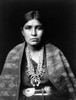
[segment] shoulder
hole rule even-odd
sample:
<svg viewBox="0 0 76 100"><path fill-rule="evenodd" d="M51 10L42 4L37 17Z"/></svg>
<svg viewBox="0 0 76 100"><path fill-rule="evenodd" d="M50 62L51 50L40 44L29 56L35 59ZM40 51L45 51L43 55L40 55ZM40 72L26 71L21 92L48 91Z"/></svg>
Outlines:
<svg viewBox="0 0 76 100"><path fill-rule="evenodd" d="M59 48L54 45L50 43L48 43L47 45L46 43L46 47L45 45L47 53L56 54L56 53L60 53L61 51Z"/></svg>
<svg viewBox="0 0 76 100"><path fill-rule="evenodd" d="M23 43L19 44L12 48L14 49L10 50L8 54L7 53L6 61L11 59L11 58L16 56L17 57L21 54L24 48L25 44L26 43Z"/></svg>
<svg viewBox="0 0 76 100"><path fill-rule="evenodd" d="M15 53L19 51L24 47L25 43L22 43L17 45L8 53Z"/></svg>

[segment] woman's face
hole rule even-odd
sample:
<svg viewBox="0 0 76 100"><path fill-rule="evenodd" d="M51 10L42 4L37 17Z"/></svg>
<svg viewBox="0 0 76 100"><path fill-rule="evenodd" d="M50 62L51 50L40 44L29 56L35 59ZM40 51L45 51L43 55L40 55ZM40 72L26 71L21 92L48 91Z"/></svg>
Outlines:
<svg viewBox="0 0 76 100"><path fill-rule="evenodd" d="M23 33L25 40L26 41L28 45L33 46L38 44L42 41L41 40L43 34L43 30L42 25L38 20L34 19L33 19L29 21L24 25L23 29Z"/></svg>

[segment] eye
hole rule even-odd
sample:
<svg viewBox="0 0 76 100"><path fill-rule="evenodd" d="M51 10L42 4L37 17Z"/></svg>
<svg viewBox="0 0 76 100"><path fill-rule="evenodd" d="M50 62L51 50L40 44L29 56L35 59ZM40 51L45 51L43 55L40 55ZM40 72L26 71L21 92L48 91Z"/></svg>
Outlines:
<svg viewBox="0 0 76 100"><path fill-rule="evenodd" d="M38 26L36 27L38 30L42 30L44 28L42 26Z"/></svg>
<svg viewBox="0 0 76 100"><path fill-rule="evenodd" d="M24 28L28 30L29 30L33 27L31 26L25 26Z"/></svg>

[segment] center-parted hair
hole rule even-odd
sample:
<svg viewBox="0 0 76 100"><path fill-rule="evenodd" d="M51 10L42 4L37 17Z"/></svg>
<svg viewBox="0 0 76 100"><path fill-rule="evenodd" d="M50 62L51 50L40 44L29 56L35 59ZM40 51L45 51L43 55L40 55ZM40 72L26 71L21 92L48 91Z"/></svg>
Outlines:
<svg viewBox="0 0 76 100"><path fill-rule="evenodd" d="M42 25L44 27L46 24L45 20L42 14L38 11L33 10L25 14L23 19L23 23L22 27L29 21L33 19L35 19L39 21Z"/></svg>
<svg viewBox="0 0 76 100"><path fill-rule="evenodd" d="M24 17L26 22L28 22L30 20L34 19L39 20L40 16L39 11L31 11L27 13L27 15L26 13Z"/></svg>

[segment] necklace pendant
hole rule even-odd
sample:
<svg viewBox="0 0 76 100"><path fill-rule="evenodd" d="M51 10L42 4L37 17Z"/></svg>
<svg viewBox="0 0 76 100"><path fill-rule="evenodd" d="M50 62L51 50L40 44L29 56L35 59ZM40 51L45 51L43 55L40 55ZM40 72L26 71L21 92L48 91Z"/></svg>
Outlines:
<svg viewBox="0 0 76 100"><path fill-rule="evenodd" d="M40 82L40 80L35 78L36 79L31 79L31 84L34 86L39 86Z"/></svg>
<svg viewBox="0 0 76 100"><path fill-rule="evenodd" d="M36 86L39 86L40 82L40 80L35 79L35 82Z"/></svg>
<svg viewBox="0 0 76 100"><path fill-rule="evenodd" d="M37 85L38 87L40 83L39 80Z"/></svg>
<svg viewBox="0 0 76 100"><path fill-rule="evenodd" d="M28 70L27 71L27 75L29 76L31 84L33 85L31 86L39 86L41 81L40 80L40 79L43 75L45 71L45 67L43 67L43 60L44 56L43 58L44 50L44 48L41 49L39 53L39 62L37 66L36 73L34 71L33 65L31 61L31 56L29 47L27 47L26 50L27 63L28 65L27 66Z"/></svg>
<svg viewBox="0 0 76 100"><path fill-rule="evenodd" d="M36 84L37 80L35 77L35 82Z"/></svg>

